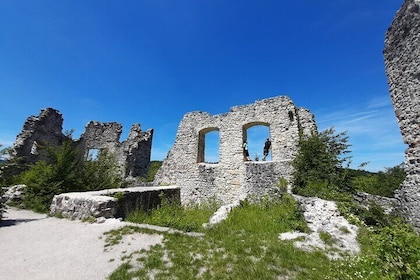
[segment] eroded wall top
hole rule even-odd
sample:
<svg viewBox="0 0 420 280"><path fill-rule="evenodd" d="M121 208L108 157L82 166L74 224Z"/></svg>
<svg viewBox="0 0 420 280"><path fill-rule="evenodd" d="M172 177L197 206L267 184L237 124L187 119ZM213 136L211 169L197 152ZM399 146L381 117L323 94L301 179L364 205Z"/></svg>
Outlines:
<svg viewBox="0 0 420 280"><path fill-rule="evenodd" d="M126 141L120 142L120 138L122 131L122 125L115 122L108 122L104 123L95 121L91 121L85 126L85 130L81 135L80 139L73 141L74 145L79 149L81 158L86 159L90 149L103 150L105 149L114 154L119 165L126 176L141 176L146 174L150 161L153 129L142 131L139 123L133 125ZM63 120L62 115L59 111L52 108L41 109L39 116L32 116L28 117L20 134L18 135L14 144L14 156L22 159L29 164L45 158L45 147L48 146L56 147L61 145L65 139L70 139L62 133L62 128Z"/></svg>

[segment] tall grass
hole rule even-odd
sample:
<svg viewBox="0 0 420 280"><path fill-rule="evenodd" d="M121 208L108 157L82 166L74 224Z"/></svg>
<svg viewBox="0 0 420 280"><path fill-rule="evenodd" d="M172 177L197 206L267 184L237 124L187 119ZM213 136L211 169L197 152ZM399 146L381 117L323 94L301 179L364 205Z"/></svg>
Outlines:
<svg viewBox="0 0 420 280"><path fill-rule="evenodd" d="M213 202L203 203L199 205L187 206L188 207L183 206L176 202L172 202L162 196L161 199L161 203L158 208L149 213L141 210L129 213L126 218L127 221L138 223L143 223L159 225L161 226L174 228L188 232L202 230L202 225L208 221L210 216L217 210L217 203Z"/></svg>
<svg viewBox="0 0 420 280"><path fill-rule="evenodd" d="M228 219L207 230L200 228L206 234L201 237L193 237L182 234L164 234L164 246L154 246L146 255L138 260L131 260L133 267L141 267L136 270L123 268L129 266L128 262L122 266L111 275L109 279L132 279L136 277L143 279L149 279L149 275L153 274L154 279L274 279L289 276L304 277L299 279L305 279L306 275L311 274L321 276L324 269L314 271L314 267L324 268L329 261L322 252L307 253L296 249L291 242L278 240L278 233L295 230L308 231L297 203L287 194L282 199L266 200L258 204L244 202L230 213ZM163 209L157 209L158 217L162 214ZM160 260L156 260L156 256L163 256ZM176 228L183 228L182 224ZM149 216L155 216L154 212Z"/></svg>
<svg viewBox="0 0 420 280"><path fill-rule="evenodd" d="M350 256L343 260L330 261L322 251L306 252L295 248L292 241L281 241L278 237L279 233L297 230L308 231L300 210L295 200L287 194L280 199L264 199L258 203L242 202L240 206L234 209L226 220L209 229L187 226L192 222L185 222L197 215L196 224L200 224L204 218L208 219L211 214L206 208L200 213L200 208L177 208L173 205L167 204L147 215L141 222L153 221L161 225L168 225L168 220L173 219L172 226L179 229L185 228L203 231L205 236L195 237L180 233L164 233L164 244L154 246L148 251L140 251L138 258L134 255L109 276L110 280L124 279L296 279L300 280L341 279L420 279L420 238L410 226L394 220L393 225L372 227L362 226L359 232L359 241L362 247L362 253L357 256Z"/></svg>

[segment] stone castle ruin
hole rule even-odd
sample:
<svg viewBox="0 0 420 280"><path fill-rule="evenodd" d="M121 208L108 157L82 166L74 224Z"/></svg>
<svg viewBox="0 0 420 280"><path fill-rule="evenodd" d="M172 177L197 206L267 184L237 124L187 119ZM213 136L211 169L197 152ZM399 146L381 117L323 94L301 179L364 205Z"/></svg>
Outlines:
<svg viewBox="0 0 420 280"><path fill-rule="evenodd" d="M78 140L73 140L73 144L79 149L81 159L86 160L92 151L106 150L114 154L118 164L122 169L125 176L140 176L146 174L150 163L151 148L153 133L152 129L145 132L141 130L140 124L133 124L128 137L126 141L120 142L120 138L122 131L122 125L115 122L104 123L91 121L85 126L85 130ZM26 163L33 163L40 159L44 159L46 155L45 148L47 146L56 147L61 145L65 140L70 138L62 132L63 117L59 111L51 108L42 109L39 116L30 116L26 121L21 132L17 137L13 147L15 157L20 159Z"/></svg>
<svg viewBox="0 0 420 280"><path fill-rule="evenodd" d="M181 203L186 204L215 199L227 204L234 202L249 196L260 197L278 190L277 184L281 178L290 179L292 171L291 163L297 153L299 136L300 132L307 134L317 130L313 114L306 109L296 107L289 97L280 96L266 99L259 100L252 104L232 107L229 113L215 115L211 115L205 112L190 112L185 115L179 125L175 142L155 177L154 185L175 185L181 188ZM244 161L243 150L243 144L247 139L247 129L257 125L262 125L269 128L269 137L272 143L271 149L272 155L272 161ZM204 163L205 138L206 134L213 131L219 131L219 163Z"/></svg>
<svg viewBox="0 0 420 280"><path fill-rule="evenodd" d="M403 212L408 219L415 227L420 228L420 114L420 0L406 0L396 15L386 34L384 56L391 97L402 136L404 141L408 146L405 153L406 161L406 170L407 176L400 189L395 193L401 204Z"/></svg>

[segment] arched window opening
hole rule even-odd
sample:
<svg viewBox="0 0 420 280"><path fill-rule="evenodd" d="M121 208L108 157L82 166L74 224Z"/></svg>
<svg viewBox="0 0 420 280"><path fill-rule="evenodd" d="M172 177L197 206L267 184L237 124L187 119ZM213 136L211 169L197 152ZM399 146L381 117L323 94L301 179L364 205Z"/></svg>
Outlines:
<svg viewBox="0 0 420 280"><path fill-rule="evenodd" d="M255 124L249 124L249 126L244 128L244 133L243 137L244 141L247 141L248 145L248 149L251 160L256 161L261 161L263 160L268 161L272 160L271 150L271 146L266 157L264 159L264 148L266 140L269 139L271 142L270 135L270 129L268 124L257 123Z"/></svg>
<svg viewBox="0 0 420 280"><path fill-rule="evenodd" d="M198 153L197 162L215 163L219 163L219 152L220 134L218 128L210 128L202 130L199 134Z"/></svg>

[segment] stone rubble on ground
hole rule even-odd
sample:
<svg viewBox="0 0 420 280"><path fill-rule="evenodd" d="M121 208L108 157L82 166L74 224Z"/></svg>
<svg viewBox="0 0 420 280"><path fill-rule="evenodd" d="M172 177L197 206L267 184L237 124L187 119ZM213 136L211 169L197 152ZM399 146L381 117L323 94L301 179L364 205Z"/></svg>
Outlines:
<svg viewBox="0 0 420 280"><path fill-rule="evenodd" d="M349 223L343 216L341 216L335 202L311 197L303 197L295 195L294 197L298 200L309 228L312 232L310 234L295 232L289 232L280 234L278 239L285 240L293 240L300 237L305 239L303 241L299 240L294 242L295 247L308 251L319 249L326 251L327 256L331 259L336 259L341 258L343 254L347 254L351 255L360 253L360 247L357 240L358 227ZM321 238L319 234L323 232L332 237L331 238L332 244L328 245Z"/></svg>
<svg viewBox="0 0 420 280"><path fill-rule="evenodd" d="M8 187L4 194L2 198L2 200L4 200L6 204L12 204L17 205L22 203L23 201L23 196L26 185L22 184L18 184L20 185L15 185Z"/></svg>

